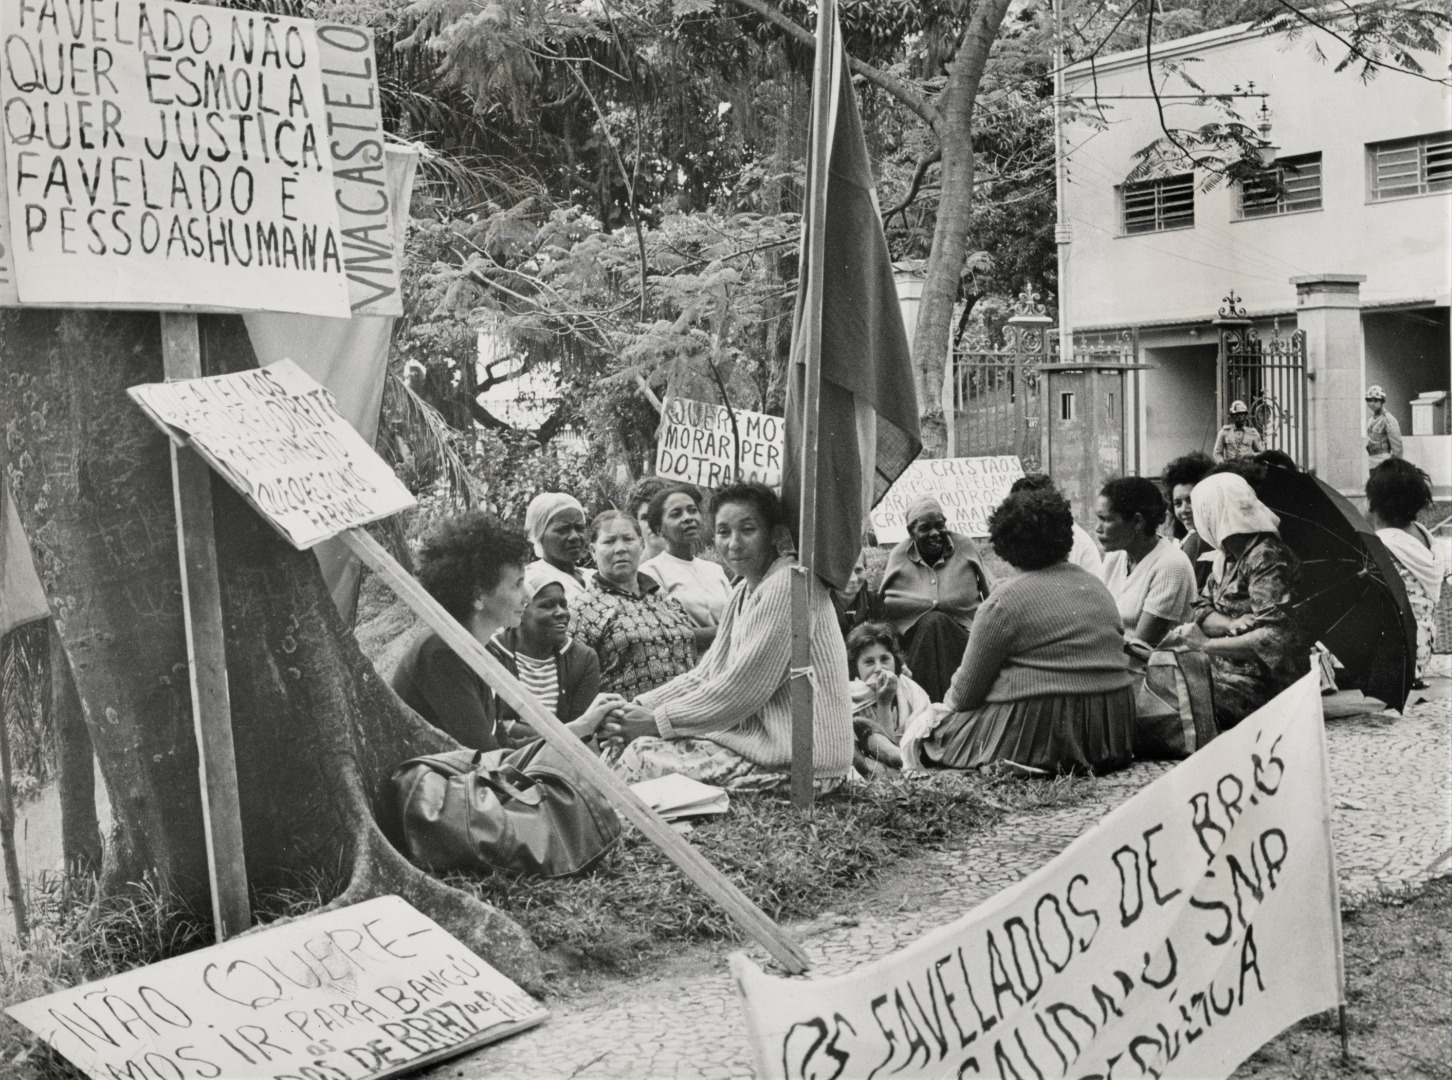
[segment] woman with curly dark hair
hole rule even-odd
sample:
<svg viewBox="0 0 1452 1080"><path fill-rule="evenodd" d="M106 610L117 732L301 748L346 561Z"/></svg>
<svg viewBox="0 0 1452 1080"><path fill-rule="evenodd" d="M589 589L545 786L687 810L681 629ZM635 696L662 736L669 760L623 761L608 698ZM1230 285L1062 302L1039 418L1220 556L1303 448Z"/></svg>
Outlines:
<svg viewBox="0 0 1452 1080"><path fill-rule="evenodd" d="M432 597L477 640L488 647L498 632L517 627L531 598L525 586L525 565L530 550L523 534L477 509L447 520L425 540L420 550L417 577ZM489 686L433 631L420 635L403 657L390 682L401 699L420 716L468 748L486 751L512 748L534 738L534 733L522 725L518 731L502 716L501 704ZM583 739L590 737L613 705L624 701L617 696L601 695L568 727Z"/></svg>
<svg viewBox="0 0 1452 1080"><path fill-rule="evenodd" d="M1430 532L1417 521L1418 515L1434 501L1429 476L1414 464L1402 458L1393 457L1375 466L1365 486L1370 520L1393 556L1407 592L1417 627L1417 688L1424 688L1424 668L1431 656L1436 630L1435 608L1440 597L1446 570L1432 548Z"/></svg>
<svg viewBox="0 0 1452 1080"><path fill-rule="evenodd" d="M1170 498L1174 538L1180 539L1180 546L1194 568L1197 592L1202 590L1210 572L1210 563L1199 559L1211 550L1195 530L1192 505L1193 488L1215 468L1214 460L1200 451L1193 451L1171 461L1163 469L1161 480Z"/></svg>
<svg viewBox="0 0 1452 1080"><path fill-rule="evenodd" d="M905 739L920 742L922 759L943 767L970 768L1001 762L1026 775L1112 772L1130 763L1134 699L1116 602L1102 581L1067 560L1073 545L1072 512L1063 497L1050 489L1012 493L989 517L990 540L997 554L1023 573L1001 584L979 607L967 650L942 704L913 722Z"/></svg>

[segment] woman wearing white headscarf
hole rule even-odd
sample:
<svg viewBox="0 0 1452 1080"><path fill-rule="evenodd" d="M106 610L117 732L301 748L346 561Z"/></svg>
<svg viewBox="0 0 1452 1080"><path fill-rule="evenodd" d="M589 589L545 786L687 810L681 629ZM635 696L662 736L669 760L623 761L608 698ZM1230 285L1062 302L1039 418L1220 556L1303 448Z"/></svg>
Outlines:
<svg viewBox="0 0 1452 1080"><path fill-rule="evenodd" d="M1310 671L1309 643L1294 614L1299 584L1299 561L1279 537L1277 515L1261 503L1244 477L1229 472L1210 475L1194 487L1192 499L1195 530L1216 552L1210 579L1194 608L1193 621L1170 632L1161 643L1161 648L1186 648L1208 655L1214 717L1218 730L1227 730Z"/></svg>
<svg viewBox="0 0 1452 1080"><path fill-rule="evenodd" d="M572 495L559 492L544 492L534 497L526 509L525 530L539 560L529 565L531 570L561 584L567 600L572 604L584 595L589 578L577 565L587 557L586 517L583 507Z"/></svg>

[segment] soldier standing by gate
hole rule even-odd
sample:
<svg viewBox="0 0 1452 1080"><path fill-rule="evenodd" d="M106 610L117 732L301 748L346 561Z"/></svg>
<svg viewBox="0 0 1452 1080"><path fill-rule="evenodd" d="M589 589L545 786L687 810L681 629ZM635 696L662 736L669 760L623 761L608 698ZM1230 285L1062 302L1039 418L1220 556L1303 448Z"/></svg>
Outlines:
<svg viewBox="0 0 1452 1080"><path fill-rule="evenodd" d="M1231 405L1229 411L1231 422L1220 428L1213 450L1214 460L1219 463L1252 457L1265 449L1259 430L1248 422L1249 410L1244 401L1236 400Z"/></svg>
<svg viewBox="0 0 1452 1080"><path fill-rule="evenodd" d="M1369 456L1369 468L1374 469L1383 462L1393 457L1399 458L1403 457L1403 444L1399 424L1395 417L1385 411L1386 394L1380 385L1373 385L1367 390L1365 400L1371 412L1366 431L1367 436L1366 449Z"/></svg>

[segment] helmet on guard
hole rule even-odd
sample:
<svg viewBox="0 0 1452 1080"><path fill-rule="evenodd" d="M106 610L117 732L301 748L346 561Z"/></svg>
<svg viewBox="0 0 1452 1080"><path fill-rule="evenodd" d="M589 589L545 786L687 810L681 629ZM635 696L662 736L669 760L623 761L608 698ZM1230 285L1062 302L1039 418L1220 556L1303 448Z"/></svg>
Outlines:
<svg viewBox="0 0 1452 1080"><path fill-rule="evenodd" d="M1366 390L1365 399L1369 401L1374 400L1379 400L1384 402L1386 399L1386 394L1380 385L1373 385Z"/></svg>
<svg viewBox="0 0 1452 1080"><path fill-rule="evenodd" d="M1244 413L1249 413L1248 408L1244 401L1236 400L1230 406L1229 411L1231 414Z"/></svg>

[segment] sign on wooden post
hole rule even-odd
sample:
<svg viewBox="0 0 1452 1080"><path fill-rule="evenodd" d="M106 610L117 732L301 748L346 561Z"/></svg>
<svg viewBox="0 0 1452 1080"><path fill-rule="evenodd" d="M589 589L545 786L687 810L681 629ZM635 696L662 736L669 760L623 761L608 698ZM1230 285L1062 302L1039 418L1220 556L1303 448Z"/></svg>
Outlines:
<svg viewBox="0 0 1452 1080"><path fill-rule="evenodd" d="M344 908L324 911L232 941L12 1006L5 1010L96 1080L124 1077L207 1077L222 1080L383 1080L544 1023L550 1013L446 931L395 895Z"/></svg>
<svg viewBox="0 0 1452 1080"><path fill-rule="evenodd" d="M166 432L180 432L293 546L302 547L335 534L376 573L586 781L599 791L790 972L804 971L808 961L801 948L638 796L548 710L359 526L413 504L413 500L374 451L355 434L334 432L341 421L324 391L290 361L265 368L186 383L132 387L128 392ZM309 484L330 497L321 515L260 494L284 481L305 491Z"/></svg>

